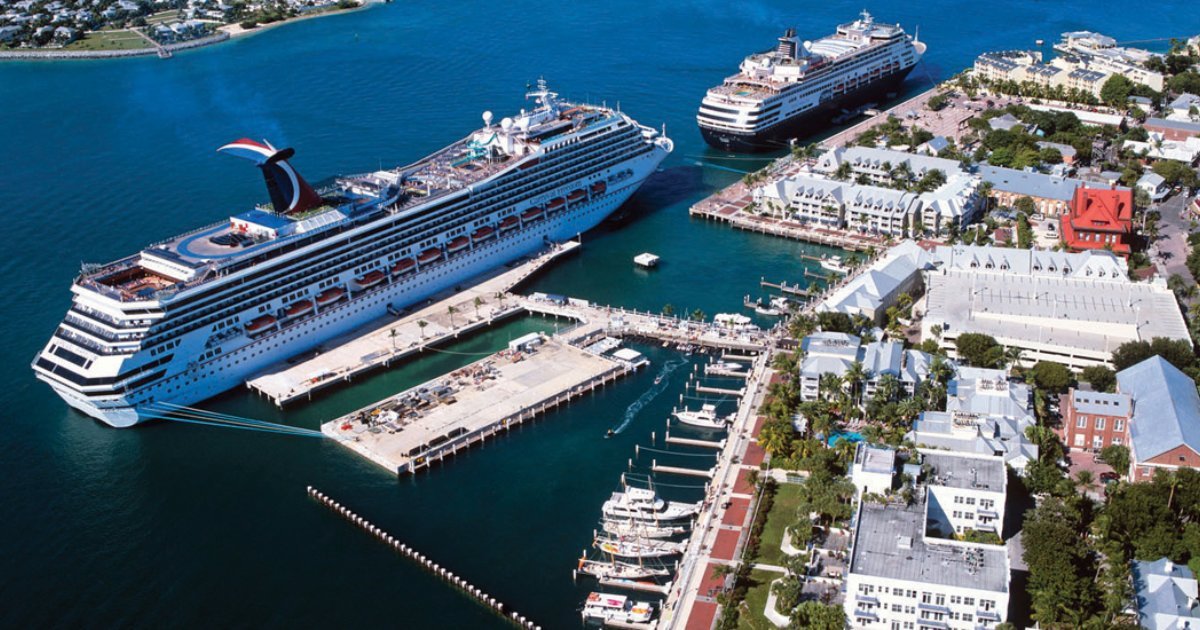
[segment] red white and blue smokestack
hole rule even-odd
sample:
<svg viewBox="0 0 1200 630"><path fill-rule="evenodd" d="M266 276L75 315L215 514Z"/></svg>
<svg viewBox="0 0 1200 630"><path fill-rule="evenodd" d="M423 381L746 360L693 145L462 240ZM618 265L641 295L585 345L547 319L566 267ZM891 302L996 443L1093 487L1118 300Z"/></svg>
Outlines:
<svg viewBox="0 0 1200 630"><path fill-rule="evenodd" d="M278 150L265 140L261 143L246 138L242 138L219 148L218 151L228 153L254 162L262 171L273 206L276 212L285 214L298 213L323 205L320 197L287 161L296 153L293 148Z"/></svg>

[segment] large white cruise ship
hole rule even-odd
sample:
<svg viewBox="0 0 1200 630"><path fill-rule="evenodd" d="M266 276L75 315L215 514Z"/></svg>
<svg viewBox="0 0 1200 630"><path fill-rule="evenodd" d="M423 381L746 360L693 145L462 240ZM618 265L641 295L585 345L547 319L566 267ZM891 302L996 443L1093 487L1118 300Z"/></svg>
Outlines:
<svg viewBox="0 0 1200 630"><path fill-rule="evenodd" d="M191 404L228 390L264 368L368 322L485 271L592 228L629 198L674 148L670 139L612 109L562 102L539 81L534 109L493 124L490 112L485 112L483 129L409 166L345 178L319 192L310 187L287 161L295 152L241 139L219 150L251 160L262 170L272 203L150 246L139 253L110 264L85 268L71 286L74 303L33 366L35 373L73 407L112 426L127 427L149 417L138 410L151 403Z"/></svg>
<svg viewBox="0 0 1200 630"><path fill-rule="evenodd" d="M838 26L835 34L813 41L801 41L790 28L773 49L746 57L740 66L740 72L709 90L702 101L697 118L703 138L716 149L739 152L761 152L783 149L791 138L807 136L820 131L845 109L856 107L898 91L902 81L924 54L926 46L904 32L899 25L879 24L865 10L856 21Z"/></svg>

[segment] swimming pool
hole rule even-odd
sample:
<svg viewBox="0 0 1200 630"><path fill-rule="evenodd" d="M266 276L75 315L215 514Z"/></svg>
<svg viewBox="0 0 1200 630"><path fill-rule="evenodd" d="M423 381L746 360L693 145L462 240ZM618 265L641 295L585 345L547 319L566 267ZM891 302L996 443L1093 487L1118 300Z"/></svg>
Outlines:
<svg viewBox="0 0 1200 630"><path fill-rule="evenodd" d="M828 446L833 447L839 440L846 440L853 443L863 442L864 438L859 432L838 432L832 434L827 441Z"/></svg>

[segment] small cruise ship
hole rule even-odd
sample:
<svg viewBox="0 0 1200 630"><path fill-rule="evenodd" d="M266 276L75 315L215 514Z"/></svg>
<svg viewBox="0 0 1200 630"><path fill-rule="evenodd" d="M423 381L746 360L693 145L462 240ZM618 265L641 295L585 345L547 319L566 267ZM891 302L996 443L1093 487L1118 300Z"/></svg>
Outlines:
<svg viewBox="0 0 1200 630"><path fill-rule="evenodd" d="M674 148L670 139L621 112L604 107L564 102L541 81L527 95L535 105L497 123L484 111L482 129L410 165L341 178L319 191L308 184L291 164L295 151L246 138L221 147L219 152L252 161L266 181L270 203L238 210L229 218L153 244L135 254L108 264L86 265L72 284L72 306L32 365L35 374L75 409L113 426L127 427L157 416L162 404L189 405L231 389L268 367L485 272L591 229L624 203Z"/></svg>
<svg viewBox="0 0 1200 630"><path fill-rule="evenodd" d="M709 90L703 99L696 118L702 135L713 148L735 152L763 152L784 149L792 138L809 136L826 128L841 113L899 91L901 83L923 56L926 46L897 25L877 23L865 10L858 20L838 26L834 34L812 41L803 41L789 28L772 49L747 56L740 65L740 71Z"/></svg>

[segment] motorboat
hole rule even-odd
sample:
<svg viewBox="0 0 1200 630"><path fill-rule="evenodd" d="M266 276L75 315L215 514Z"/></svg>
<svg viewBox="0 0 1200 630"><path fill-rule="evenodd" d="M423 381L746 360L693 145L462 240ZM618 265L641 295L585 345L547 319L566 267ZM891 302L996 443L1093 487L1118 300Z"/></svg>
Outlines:
<svg viewBox="0 0 1200 630"><path fill-rule="evenodd" d="M645 521L674 520L692 517L699 512L700 507L699 503L668 502L661 498L652 490L640 488L628 488L625 492L614 492L609 499L603 504L602 513L606 519L625 520L631 519Z"/></svg>
<svg viewBox="0 0 1200 630"><path fill-rule="evenodd" d="M592 592L587 599L581 613L584 620L599 621L606 624L611 623L648 623L653 617L653 605L648 602L631 600L626 596L606 593Z"/></svg>
<svg viewBox="0 0 1200 630"><path fill-rule="evenodd" d="M686 409L673 412L674 417L682 423L691 426L710 429L723 429L728 427L729 419L727 416L719 416L716 412L716 406L712 404L704 404L698 412Z"/></svg>

